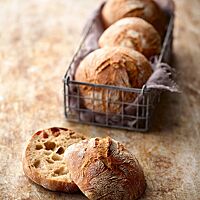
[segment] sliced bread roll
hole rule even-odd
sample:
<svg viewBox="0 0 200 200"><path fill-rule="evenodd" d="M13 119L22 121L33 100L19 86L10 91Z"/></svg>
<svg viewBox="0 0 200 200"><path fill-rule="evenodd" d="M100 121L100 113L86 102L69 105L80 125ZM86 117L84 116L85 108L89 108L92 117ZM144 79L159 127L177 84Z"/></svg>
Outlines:
<svg viewBox="0 0 200 200"><path fill-rule="evenodd" d="M68 169L65 164L63 158L64 153L67 147L73 144L85 139L85 137L71 130L64 128L60 128L54 127L48 129L39 131L34 134L31 138L26 148L25 153L23 160L23 166L24 172L31 180L47 189L54 191L70 192L74 192L78 190L78 188L71 178L69 174Z"/></svg>
<svg viewBox="0 0 200 200"><path fill-rule="evenodd" d="M87 140L82 141L78 143L71 145L65 152L64 156L68 168L70 173L73 180L84 194L91 200L135 200L139 198L143 193L145 191L146 185L144 174L142 168L135 157L120 143L108 137L106 138L94 138Z"/></svg>

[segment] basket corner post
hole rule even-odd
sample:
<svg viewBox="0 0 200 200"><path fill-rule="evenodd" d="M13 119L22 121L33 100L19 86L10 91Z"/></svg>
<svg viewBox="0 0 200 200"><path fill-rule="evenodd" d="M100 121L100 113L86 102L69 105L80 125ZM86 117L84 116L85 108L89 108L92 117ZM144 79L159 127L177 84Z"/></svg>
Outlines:
<svg viewBox="0 0 200 200"><path fill-rule="evenodd" d="M68 117L67 110L67 97L68 99L67 95L68 96L67 92L67 88L69 84L69 77L64 77L63 80L63 91L64 99L63 97L64 103L63 101L64 105L64 114L66 118Z"/></svg>

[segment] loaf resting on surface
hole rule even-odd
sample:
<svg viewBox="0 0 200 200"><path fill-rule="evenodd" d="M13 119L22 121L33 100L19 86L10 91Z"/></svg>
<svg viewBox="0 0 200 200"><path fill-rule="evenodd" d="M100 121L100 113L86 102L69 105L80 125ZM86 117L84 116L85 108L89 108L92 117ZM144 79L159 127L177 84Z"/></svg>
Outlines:
<svg viewBox="0 0 200 200"><path fill-rule="evenodd" d="M148 22L153 25L160 35L163 37L165 33L167 22L167 18L165 14L158 5L155 1L151 0L108 0L103 8L102 13L102 17L106 28L107 27L108 27L118 20L122 18L129 17L138 17L142 18Z"/></svg>
<svg viewBox="0 0 200 200"><path fill-rule="evenodd" d="M50 190L56 191L69 192L74 192L78 190L78 188L72 180L70 176L67 168L63 159L64 152L67 147L72 144L80 141L86 138L85 137L69 129L53 127L48 129L36 132L31 138L25 151L25 154L23 160L23 168L25 173L31 180L40 185Z"/></svg>
<svg viewBox="0 0 200 200"><path fill-rule="evenodd" d="M146 187L145 179L143 171L140 165L137 160L123 145L116 141L108 137L106 138L94 138L87 140L82 141L78 143L71 145L65 152L64 157L72 178L77 185L80 189L89 199L96 200L115 200L119 199L128 200L134 200L139 198L143 193Z"/></svg>
<svg viewBox="0 0 200 200"><path fill-rule="evenodd" d="M152 72L151 66L146 58L140 53L131 49L122 47L111 47L107 48L97 49L84 58L78 67L75 76L75 81L86 82L96 84L110 85L115 86L133 88L141 88L146 82L150 76ZM122 102L127 103L133 102L136 97L136 94L129 92L122 92L115 89L110 89L112 90L102 88L87 86L89 85L79 85L80 94L83 98L83 106L96 112L105 113L105 112L112 113L116 114L122 112Z"/></svg>
<svg viewBox="0 0 200 200"><path fill-rule="evenodd" d="M160 36L153 26L144 20L140 18L136 17L127 17L129 18L124 18L116 22L104 31L99 40L99 46L102 47L115 47L119 46L132 48L133 49L141 53L148 58L155 55L159 54L161 49L161 40Z"/></svg>

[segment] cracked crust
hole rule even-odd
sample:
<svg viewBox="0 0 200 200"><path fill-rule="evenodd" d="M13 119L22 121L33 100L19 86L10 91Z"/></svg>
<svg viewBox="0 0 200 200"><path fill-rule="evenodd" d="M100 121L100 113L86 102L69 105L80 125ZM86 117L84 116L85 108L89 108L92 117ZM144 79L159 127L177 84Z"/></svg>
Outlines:
<svg viewBox="0 0 200 200"><path fill-rule="evenodd" d="M77 69L75 76L76 81L107 85L120 86L118 87L140 88L144 85L150 76L152 72L151 66L146 58L140 53L136 51L132 50L128 48L122 47L115 48L115 47L106 48L98 49L94 51L84 58ZM122 107L121 102L133 102L136 97L136 95L130 92L122 92L118 90L109 90L102 88L95 88L94 92L93 94L93 89L91 86L83 85L84 86L79 86L80 94L84 97L83 106L96 112L115 114L122 112Z"/></svg>
<svg viewBox="0 0 200 200"><path fill-rule="evenodd" d="M64 128L60 128L55 127L39 131L34 134L31 138L26 148L25 153L23 159L23 166L24 172L31 180L47 189L54 191L71 192L79 191L76 185L72 180L70 176L67 168L63 159L63 156L66 149L70 145L85 139L85 137L71 130Z"/></svg>
<svg viewBox="0 0 200 200"><path fill-rule="evenodd" d="M108 137L104 138L93 138L89 140L82 141L76 144L71 145L66 151L64 155L64 160L65 158L71 176L80 189L89 199L96 200L100 199L103 200L114 200L118 199L129 200L134 200L140 197L145 191L146 185L144 174L142 169L136 158L120 143Z"/></svg>
<svg viewBox="0 0 200 200"><path fill-rule="evenodd" d="M153 25L160 35L161 35L162 38L164 35L167 22L167 17L155 1L151 0L108 0L105 5L102 11L102 15L105 26L108 27L120 19L127 17L138 17L142 18L146 21Z"/></svg>
<svg viewBox="0 0 200 200"><path fill-rule="evenodd" d="M118 46L127 47L135 50L141 53L148 58L155 55L159 54L161 49L161 40L160 36L153 26L144 20L140 18L136 17L127 17L129 18L124 18L116 22L107 29L104 32L101 36L99 40L99 45L101 48L104 47L114 47Z"/></svg>

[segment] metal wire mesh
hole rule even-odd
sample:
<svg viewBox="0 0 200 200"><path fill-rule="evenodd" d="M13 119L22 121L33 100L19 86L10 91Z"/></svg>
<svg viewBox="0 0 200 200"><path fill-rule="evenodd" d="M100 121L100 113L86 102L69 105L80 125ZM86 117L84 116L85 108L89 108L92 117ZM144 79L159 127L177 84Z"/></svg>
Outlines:
<svg viewBox="0 0 200 200"><path fill-rule="evenodd" d="M159 92L155 90L147 91L144 88L140 91L134 89L114 87L112 86L103 86L103 87L107 92L106 99L103 103L101 99L95 98L95 91L97 87L102 89L102 86L91 84L93 95L90 97L81 96L79 88L80 87L79 83L74 83L69 81L64 84L65 102L65 113L67 118L71 121L96 125L118 128L141 131L147 131L149 127L152 114L159 97ZM114 90L118 90L122 95L121 101L113 102L109 97L109 92ZM124 94L128 92L134 94L136 97L135 101L131 103L125 102L123 98ZM96 106L96 105L105 104L105 112L98 111ZM110 110L111 106L120 108L118 113L112 113ZM88 102L92 105L92 109L85 108L83 102ZM73 93L72 89L73 87Z"/></svg>

